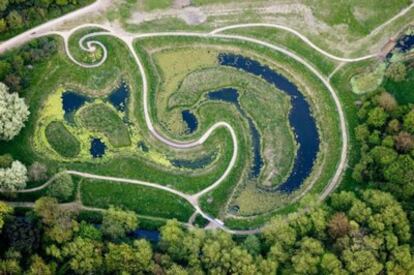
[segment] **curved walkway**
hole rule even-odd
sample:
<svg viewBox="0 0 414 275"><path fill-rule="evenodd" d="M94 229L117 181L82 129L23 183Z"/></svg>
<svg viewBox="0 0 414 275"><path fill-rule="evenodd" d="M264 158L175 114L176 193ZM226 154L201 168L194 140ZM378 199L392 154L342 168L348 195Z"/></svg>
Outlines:
<svg viewBox="0 0 414 275"><path fill-rule="evenodd" d="M298 37L315 50L327 57L334 60L342 62L356 62L372 58L376 56L375 54L368 55L356 58L349 58L339 57L329 53L324 50L320 48L299 32L289 27L277 24L259 23L249 23L247 24L240 24L228 26L216 29L209 33L212 35L214 35L230 30L243 28L262 27L275 28L287 31L293 34Z"/></svg>

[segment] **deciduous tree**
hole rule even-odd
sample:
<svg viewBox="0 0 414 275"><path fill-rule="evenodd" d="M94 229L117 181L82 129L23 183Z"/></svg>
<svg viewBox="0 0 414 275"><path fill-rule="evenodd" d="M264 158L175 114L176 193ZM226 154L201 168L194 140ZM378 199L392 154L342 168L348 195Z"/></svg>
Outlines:
<svg viewBox="0 0 414 275"><path fill-rule="evenodd" d="M401 62L394 62L396 63L391 63L386 70L386 76L392 79L393 81L398 82L405 80L407 72L405 64Z"/></svg>
<svg viewBox="0 0 414 275"><path fill-rule="evenodd" d="M10 168L0 168L0 188L4 191L13 192L17 190L24 189L26 185L27 180L28 180L26 167L20 162L18 161L13 161L13 162Z"/></svg>
<svg viewBox="0 0 414 275"><path fill-rule="evenodd" d="M126 211L119 209L121 208L110 207L104 214L103 216L102 229L105 234L115 239L125 237L126 233L134 231L138 228L138 217L136 213L132 211Z"/></svg>
<svg viewBox="0 0 414 275"><path fill-rule="evenodd" d="M0 82L0 139L6 141L10 140L17 135L24 126L24 124L27 119L29 115L28 107L26 105L23 99L19 98L16 93L10 94L8 92L8 87L4 84Z"/></svg>

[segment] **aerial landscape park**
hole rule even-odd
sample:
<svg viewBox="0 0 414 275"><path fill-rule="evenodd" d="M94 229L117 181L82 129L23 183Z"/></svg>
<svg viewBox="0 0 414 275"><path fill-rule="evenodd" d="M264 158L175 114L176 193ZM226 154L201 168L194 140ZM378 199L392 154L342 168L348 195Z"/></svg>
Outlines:
<svg viewBox="0 0 414 275"><path fill-rule="evenodd" d="M0 0L0 274L329 274L413 274L414 261L414 2L407 0L291 0Z"/></svg>

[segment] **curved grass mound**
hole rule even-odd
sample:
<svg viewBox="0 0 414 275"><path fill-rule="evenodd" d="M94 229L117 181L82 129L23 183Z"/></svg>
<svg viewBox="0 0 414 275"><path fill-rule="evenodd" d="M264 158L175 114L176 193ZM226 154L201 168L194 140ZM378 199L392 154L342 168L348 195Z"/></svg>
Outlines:
<svg viewBox="0 0 414 275"><path fill-rule="evenodd" d="M78 155L80 151L80 144L78 140L69 132L62 122L53 121L46 128L46 136L49 143L54 150L62 156L69 158L74 157Z"/></svg>
<svg viewBox="0 0 414 275"><path fill-rule="evenodd" d="M115 110L108 106L102 103L89 105L79 111L78 116L81 124L88 129L102 133L108 138L110 143L115 147L122 147L129 146L131 143L129 132L127 127L122 120L118 115Z"/></svg>

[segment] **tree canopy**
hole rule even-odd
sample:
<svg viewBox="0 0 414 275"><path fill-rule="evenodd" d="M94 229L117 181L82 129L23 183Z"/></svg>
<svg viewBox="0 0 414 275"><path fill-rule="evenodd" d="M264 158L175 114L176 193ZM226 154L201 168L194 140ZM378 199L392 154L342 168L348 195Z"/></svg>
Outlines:
<svg viewBox="0 0 414 275"><path fill-rule="evenodd" d="M25 121L27 120L29 115L29 111L23 99L19 98L19 97L16 93L8 94L8 88L5 84L0 82L0 139L5 140L10 140L16 136L24 126Z"/></svg>

